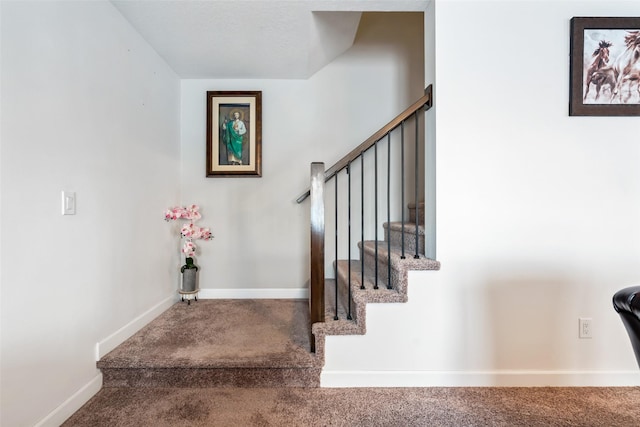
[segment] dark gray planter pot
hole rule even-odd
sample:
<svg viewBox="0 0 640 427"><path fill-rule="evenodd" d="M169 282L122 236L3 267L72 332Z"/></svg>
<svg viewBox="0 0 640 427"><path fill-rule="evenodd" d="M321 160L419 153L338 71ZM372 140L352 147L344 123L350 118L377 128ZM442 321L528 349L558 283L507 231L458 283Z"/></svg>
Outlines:
<svg viewBox="0 0 640 427"><path fill-rule="evenodd" d="M184 269L182 276L182 292L192 292L196 291L197 287L197 275L198 271L194 268L195 269Z"/></svg>

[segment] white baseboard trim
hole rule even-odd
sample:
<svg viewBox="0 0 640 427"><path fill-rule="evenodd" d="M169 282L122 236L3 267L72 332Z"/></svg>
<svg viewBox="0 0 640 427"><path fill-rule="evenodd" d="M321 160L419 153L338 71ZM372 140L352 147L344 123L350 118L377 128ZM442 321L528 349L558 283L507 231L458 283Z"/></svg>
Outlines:
<svg viewBox="0 0 640 427"><path fill-rule="evenodd" d="M492 371L470 372L454 371L328 371L324 370L321 375L321 387L333 388L352 387L501 387L537 387L548 386L559 387L563 386L570 387L590 386L595 387L640 386L640 371Z"/></svg>
<svg viewBox="0 0 640 427"><path fill-rule="evenodd" d="M304 288L271 288L269 289L201 289L198 294L198 299L308 299L308 289Z"/></svg>
<svg viewBox="0 0 640 427"><path fill-rule="evenodd" d="M100 360L102 357L111 351L142 328L177 302L179 298L177 294L165 299L148 310L106 338L96 344L96 361Z"/></svg>
<svg viewBox="0 0 640 427"><path fill-rule="evenodd" d="M97 393L102 387L103 379L102 374L98 374L88 383L70 397L42 420L35 424L35 427L58 427L72 415L77 411Z"/></svg>

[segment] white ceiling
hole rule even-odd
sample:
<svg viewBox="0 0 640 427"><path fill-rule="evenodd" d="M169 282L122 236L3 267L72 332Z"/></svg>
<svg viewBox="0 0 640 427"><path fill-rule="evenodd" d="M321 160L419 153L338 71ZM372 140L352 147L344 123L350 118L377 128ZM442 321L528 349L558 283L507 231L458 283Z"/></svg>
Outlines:
<svg viewBox="0 0 640 427"><path fill-rule="evenodd" d="M113 4L150 45L157 51L181 78L240 78L306 79L330 62L353 44L362 11L424 11L430 1L426 0L140 0L110 0Z"/></svg>

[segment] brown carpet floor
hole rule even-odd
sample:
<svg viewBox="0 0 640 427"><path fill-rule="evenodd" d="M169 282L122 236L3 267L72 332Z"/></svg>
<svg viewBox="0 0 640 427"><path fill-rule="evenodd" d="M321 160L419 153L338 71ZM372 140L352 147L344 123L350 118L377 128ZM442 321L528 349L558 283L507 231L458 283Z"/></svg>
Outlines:
<svg viewBox="0 0 640 427"><path fill-rule="evenodd" d="M63 426L337 426L590 426L597 427L640 426L640 388L576 388L366 388L344 389L299 388L105 388L67 421Z"/></svg>
<svg viewBox="0 0 640 427"><path fill-rule="evenodd" d="M178 303L98 362L105 376L105 387L66 422L64 426L395 426L640 426L640 387L628 388L375 388L327 389L315 387L323 361L321 356L309 353L308 310L306 301L244 300L205 300L191 303ZM281 371L286 367L301 371L301 387L286 383L286 377L275 377L259 382L244 371ZM119 386L117 377L106 386L109 371L127 374L125 378L140 377L129 387ZM333 326L339 326L338 333L354 325L331 320ZM230 378L219 379L216 372L228 372ZM179 381L186 373L191 373L193 378ZM171 373L170 378L161 375L165 371ZM239 376L243 381L230 381Z"/></svg>

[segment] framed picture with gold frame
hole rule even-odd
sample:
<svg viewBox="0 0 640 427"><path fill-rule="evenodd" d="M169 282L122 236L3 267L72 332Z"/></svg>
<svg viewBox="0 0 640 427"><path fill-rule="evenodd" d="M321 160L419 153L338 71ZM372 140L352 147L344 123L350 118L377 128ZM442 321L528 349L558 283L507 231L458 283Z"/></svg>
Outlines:
<svg viewBox="0 0 640 427"><path fill-rule="evenodd" d="M262 169L261 112L262 91L207 91L207 146L206 177L261 177Z"/></svg>

